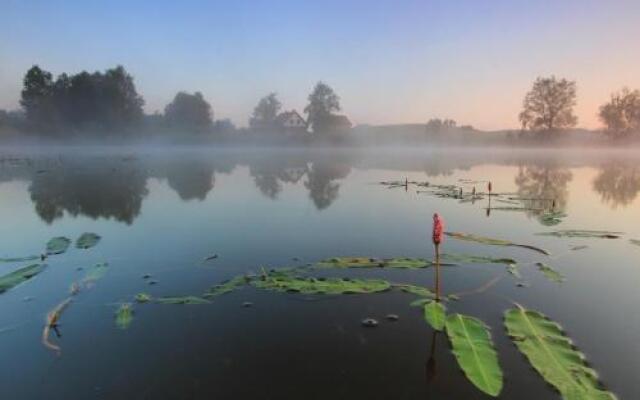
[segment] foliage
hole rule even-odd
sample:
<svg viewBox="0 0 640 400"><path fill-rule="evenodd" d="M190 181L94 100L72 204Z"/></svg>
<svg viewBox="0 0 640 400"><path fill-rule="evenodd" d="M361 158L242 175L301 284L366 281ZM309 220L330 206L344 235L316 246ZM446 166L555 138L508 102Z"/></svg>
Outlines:
<svg viewBox="0 0 640 400"><path fill-rule="evenodd" d="M187 132L192 132L205 133L211 130L213 114L210 104L204 99L202 93L198 92L191 94L184 92L177 93L172 102L165 107L165 119L167 124L170 128L183 130Z"/></svg>
<svg viewBox="0 0 640 400"><path fill-rule="evenodd" d="M150 294L141 292L135 295L135 301L138 303L146 303L152 300L152 296Z"/></svg>
<svg viewBox="0 0 640 400"><path fill-rule="evenodd" d="M105 263L98 263L90 267L86 272L81 282L82 284L86 285L90 285L94 283L98 280L102 278L107 273L108 269L108 263L104 262Z"/></svg>
<svg viewBox="0 0 640 400"><path fill-rule="evenodd" d="M46 253L49 255L61 254L66 252L68 248L71 243L71 240L65 237L54 237L47 242L46 247Z"/></svg>
<svg viewBox="0 0 640 400"><path fill-rule="evenodd" d="M392 287L398 289L403 292L413 294L422 297L431 298L435 298L435 294L430 290L424 287L408 284L393 284Z"/></svg>
<svg viewBox="0 0 640 400"><path fill-rule="evenodd" d="M334 268L388 268L411 269L417 269L426 268L433 265L432 262L424 259L416 258L410 258L402 257L383 259L360 257L335 257L329 259L323 260L315 265L319 267Z"/></svg>
<svg viewBox="0 0 640 400"><path fill-rule="evenodd" d="M162 304L190 305L203 304L209 304L210 302L202 297L192 296L182 296L180 297L160 297L155 299L155 302Z"/></svg>
<svg viewBox="0 0 640 400"><path fill-rule="evenodd" d="M639 134L640 132L640 90L635 90L631 91L627 88L623 88L621 92L612 94L609 102L601 106L599 112L599 118L605 125L605 133L613 139L620 139Z"/></svg>
<svg viewBox="0 0 640 400"><path fill-rule="evenodd" d="M0 258L0 263L9 263L18 262L31 261L36 260L41 258L41 256L39 255L30 255L32 256L16 257Z"/></svg>
<svg viewBox="0 0 640 400"><path fill-rule="evenodd" d="M550 320L541 313L518 306L505 312L505 325L507 332L518 348L526 357L535 370L550 384L558 390L564 399L571 400L605 399L614 400L615 396L602 388L598 381L597 373L586 364L585 357L573 344L563 331L560 325Z"/></svg>
<svg viewBox="0 0 640 400"><path fill-rule="evenodd" d="M256 288L282 292L295 292L305 294L360 294L382 292L390 289L391 285L386 281L373 279L369 280L342 278L318 278L310 277L306 278L281 275L282 276L269 276L251 282Z"/></svg>
<svg viewBox="0 0 640 400"><path fill-rule="evenodd" d="M125 303L120 305L120 306L116 312L115 319L116 326L121 329L127 329L133 321L133 317L134 313L132 305L129 303Z"/></svg>
<svg viewBox="0 0 640 400"><path fill-rule="evenodd" d="M605 231L595 230L572 230L561 230L546 232L538 233L538 235L545 236L551 236L561 238L592 238L613 239L617 239L624 233L620 232Z"/></svg>
<svg viewBox="0 0 640 400"><path fill-rule="evenodd" d="M564 281L565 280L564 276L550 266L546 264L542 263L536 263L536 265L546 278L553 282L560 283Z"/></svg>
<svg viewBox="0 0 640 400"><path fill-rule="evenodd" d="M341 110L340 99L330 86L329 86L323 82L318 82L311 93L308 97L309 104L305 107L304 111L308 116L308 122L315 133L324 132L328 130L332 115Z"/></svg>
<svg viewBox="0 0 640 400"><path fill-rule="evenodd" d="M30 279L44 270L47 264L32 264L21 268L0 277L0 293L3 293L12 288Z"/></svg>
<svg viewBox="0 0 640 400"><path fill-rule="evenodd" d="M469 316L458 314L452 314L446 318L446 331L453 348L453 352L460 366L469 380L479 389L490 396L497 397L501 391L503 383L503 376L488 328L481 320Z"/></svg>
<svg viewBox="0 0 640 400"><path fill-rule="evenodd" d="M442 303L438 301L430 301L424 305L423 312L424 310L424 318L434 330L438 331L442 331L445 325L446 309Z"/></svg>
<svg viewBox="0 0 640 400"><path fill-rule="evenodd" d="M573 113L573 108L576 103L576 83L565 79L558 79L554 76L547 78L540 77L536 79L531 90L527 93L523 102L523 111L520 113L519 118L524 129L543 132L547 134L562 129L570 128L575 126L577 122L577 118Z"/></svg>
<svg viewBox="0 0 640 400"><path fill-rule="evenodd" d="M505 240L492 238L471 234L455 232L445 232L446 235L460 240L469 241L488 245L505 246L509 246L520 247L528 249L547 255L550 255L547 251L541 248L535 246L515 243Z"/></svg>
<svg viewBox="0 0 640 400"><path fill-rule="evenodd" d="M95 246L100 240L101 238L100 236L94 233L83 233L76 241L76 248L81 249L88 249Z"/></svg>
<svg viewBox="0 0 640 400"><path fill-rule="evenodd" d="M251 280L251 278L245 275L240 275L220 284L212 286L202 297L209 298L216 297L230 292L236 289L244 286L248 284Z"/></svg>
<svg viewBox="0 0 640 400"><path fill-rule="evenodd" d="M455 254L443 254L442 257L443 259L462 263L475 264L505 264L509 265L518 263L517 261L511 258L496 258L488 256L483 256L463 254Z"/></svg>
<svg viewBox="0 0 640 400"><path fill-rule="evenodd" d="M282 104L277 97L277 93L271 93L261 99L254 109L251 117L249 121L249 124L252 129L269 130L274 129L276 118L282 106Z"/></svg>

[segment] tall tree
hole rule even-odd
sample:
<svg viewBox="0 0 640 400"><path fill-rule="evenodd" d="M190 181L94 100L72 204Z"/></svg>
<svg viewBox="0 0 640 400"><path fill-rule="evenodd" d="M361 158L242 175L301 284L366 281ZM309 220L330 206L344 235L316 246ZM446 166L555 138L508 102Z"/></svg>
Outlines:
<svg viewBox="0 0 640 400"><path fill-rule="evenodd" d="M315 133L322 132L326 132L331 125L333 113L341 110L340 99L330 86L320 81L317 83L312 92L308 97L309 104L305 107L304 111L308 116L308 122Z"/></svg>
<svg viewBox="0 0 640 400"><path fill-rule="evenodd" d="M528 129L540 133L545 136L563 129L574 127L577 122L577 118L573 113L573 108L576 103L576 82L563 79L558 79L554 76L547 78L540 77L536 79L531 90L526 95L523 102L523 110L519 116L523 129Z"/></svg>
<svg viewBox="0 0 640 400"><path fill-rule="evenodd" d="M281 102L277 99L277 94L272 92L261 99L254 109L252 116L250 119L249 124L252 129L267 130L273 129L275 125L275 120L282 106Z"/></svg>
<svg viewBox="0 0 640 400"><path fill-rule="evenodd" d="M605 133L615 139L619 139L640 134L640 90L631 91L627 88L623 88L621 92L612 94L609 102L600 107L599 115L600 119L606 126Z"/></svg>
<svg viewBox="0 0 640 400"><path fill-rule="evenodd" d="M210 104L204 99L202 93L198 92L191 94L184 92L178 92L172 102L165 107L165 116L167 123L170 127L192 132L207 132L211 130L213 114Z"/></svg>
<svg viewBox="0 0 640 400"><path fill-rule="evenodd" d="M27 72L23 80L23 88L21 95L20 103L26 113L26 117L29 123L39 129L47 126L54 120L56 111L53 101L53 81L51 73L41 69L38 65L33 65Z"/></svg>

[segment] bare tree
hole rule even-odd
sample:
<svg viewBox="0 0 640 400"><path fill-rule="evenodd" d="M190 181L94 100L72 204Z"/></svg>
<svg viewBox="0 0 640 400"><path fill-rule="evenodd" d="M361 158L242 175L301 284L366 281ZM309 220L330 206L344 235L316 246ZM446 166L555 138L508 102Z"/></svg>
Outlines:
<svg viewBox="0 0 640 400"><path fill-rule="evenodd" d="M574 127L577 122L577 118L573 113L573 108L576 103L576 82L563 79L558 79L554 76L547 78L540 77L536 79L531 90L526 94L523 103L523 110L519 116L523 129L528 129L532 131L538 132L545 136L559 130Z"/></svg>
<svg viewBox="0 0 640 400"><path fill-rule="evenodd" d="M616 140L640 133L640 90L631 91L627 88L623 88L620 93L613 93L609 102L600 107L599 115L600 119L606 126L605 133Z"/></svg>

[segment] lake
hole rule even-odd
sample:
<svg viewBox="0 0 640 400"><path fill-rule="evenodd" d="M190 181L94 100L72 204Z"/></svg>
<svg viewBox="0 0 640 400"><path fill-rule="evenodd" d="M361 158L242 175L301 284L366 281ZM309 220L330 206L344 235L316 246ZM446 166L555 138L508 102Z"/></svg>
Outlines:
<svg viewBox="0 0 640 400"><path fill-rule="evenodd" d="M640 238L640 155L620 150L359 150L241 150L113 148L7 149L0 150L0 258L40 256L50 238L61 236L74 240L85 232L96 232L102 239L91 249L77 249L73 244L62 254L48 256L42 273L0 294L0 386L5 399L490 399L463 375L446 334L430 328L420 307L409 306L418 297L395 289L371 294L326 295L268 291L249 285L209 299L209 304L158 304L153 298L202 294L214 285L240 275L260 276L282 267L302 267L335 257L358 256L377 259L407 257L433 260L432 215L437 212L444 220L446 230L502 239L544 248L550 256L522 247L490 245L444 237L442 252L516 259L520 278L510 273L504 264L458 261L456 266L440 266L442 294L455 296L446 301L447 312L474 316L488 325L504 377L500 399L552 399L561 397L531 366L504 329L504 312L517 304L542 313L560 324L608 389L622 399L640 399L636 375L640 367L640 247L630 240ZM318 268L304 273L310 276L373 279L435 288L434 267L417 269L375 268ZM616 239L543 236L538 234L563 229L621 231ZM69 298L73 299L59 316L58 325L42 336L48 312ZM131 303L134 319L117 324L116 314L123 303ZM36 261L0 262L0 275L4 275ZM489 180L496 195L471 200L470 191L486 192ZM98 263L109 263L105 273L86 279ZM149 293L151 302L135 302L137 293ZM379 321L375 328L361 325L365 317ZM539 261L552 268L551 278L536 265ZM408 180L408 185L380 184Z"/></svg>

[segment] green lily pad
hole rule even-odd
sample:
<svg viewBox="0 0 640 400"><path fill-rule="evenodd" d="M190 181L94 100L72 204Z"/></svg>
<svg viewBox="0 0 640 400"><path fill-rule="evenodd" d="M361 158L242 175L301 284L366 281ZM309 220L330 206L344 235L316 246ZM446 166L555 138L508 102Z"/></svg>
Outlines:
<svg viewBox="0 0 640 400"><path fill-rule="evenodd" d="M563 218L568 217L565 213L557 211L550 211L542 213L538 218L538 220L542 225L549 226L553 226L557 225L561 223Z"/></svg>
<svg viewBox="0 0 640 400"><path fill-rule="evenodd" d="M118 309L116 313L115 321L118 328L123 330L128 328L132 322L134 313L132 305L129 303L123 303Z"/></svg>
<svg viewBox="0 0 640 400"><path fill-rule="evenodd" d="M538 312L519 307L508 310L505 314L505 325L508 334L521 352L525 355L529 362L545 381L557 389L565 400L576 400L580 399L589 400L615 400L616 396L610 392L603 389L598 381L597 373L587 365L584 354L577 349L563 331L560 325Z"/></svg>
<svg viewBox="0 0 640 400"><path fill-rule="evenodd" d="M442 331L445 325L446 309L442 303L438 301L431 301L424 306L424 318L434 330L438 331Z"/></svg>
<svg viewBox="0 0 640 400"><path fill-rule="evenodd" d="M6 258L0 258L0 263L6 263L21 262L32 261L40 259L42 257L39 255L33 255L31 256L20 257Z"/></svg>
<svg viewBox="0 0 640 400"><path fill-rule="evenodd" d="M488 327L480 319L460 314L450 314L446 320L446 331L453 348L453 352L461 368L469 380L479 389L490 396L497 397L502 390L503 380L503 374L499 364L497 354L493 345Z"/></svg>
<svg viewBox="0 0 640 400"><path fill-rule="evenodd" d="M46 248L46 252L48 255L61 254L66 252L71 243L71 240L65 237L54 237L47 242Z"/></svg>
<svg viewBox="0 0 640 400"><path fill-rule="evenodd" d="M247 285L251 282L251 277L244 275L240 275L220 284L215 285L210 288L202 297L209 298L216 297L220 295L226 294L239 288Z"/></svg>
<svg viewBox="0 0 640 400"><path fill-rule="evenodd" d="M155 302L162 304L169 304L186 305L207 304L211 303L209 301L201 297L193 296L183 296L179 297L165 297L155 298Z"/></svg>
<svg viewBox="0 0 640 400"><path fill-rule="evenodd" d="M558 230L554 231L538 233L538 235L543 236L550 236L562 238L593 238L612 239L616 239L625 233L619 232L606 231L592 230Z"/></svg>
<svg viewBox="0 0 640 400"><path fill-rule="evenodd" d="M560 283L564 281L565 280L564 276L550 266L546 264L542 263L536 263L536 265L546 278L553 282Z"/></svg>
<svg viewBox="0 0 640 400"><path fill-rule="evenodd" d="M470 234L465 233L453 232L444 232L448 236L459 240L475 242L488 245L503 246L507 246L520 247L532 250L546 255L550 254L549 252L541 248L535 246L523 244L519 244L511 242L507 240L497 239Z"/></svg>
<svg viewBox="0 0 640 400"><path fill-rule="evenodd" d="M408 284L393 284L392 287L398 289L403 292L413 294L422 297L428 298L430 299L435 298L435 293L425 287Z"/></svg>
<svg viewBox="0 0 640 400"><path fill-rule="evenodd" d="M432 301L431 298L419 298L419 299L412 301L410 304L411 307L419 307L423 308L426 304Z"/></svg>
<svg viewBox="0 0 640 400"><path fill-rule="evenodd" d="M509 258L497 258L485 256L472 255L462 254L443 254L442 257L443 259L462 263L469 264L505 264L509 265L517 263L516 260Z"/></svg>
<svg viewBox="0 0 640 400"><path fill-rule="evenodd" d="M310 277L306 278L287 276L268 276L265 278L252 281L252 283L256 288L284 292L293 292L305 294L361 294L382 292L391 289L390 283L384 280L368 279L328 278L327 279Z"/></svg>
<svg viewBox="0 0 640 400"><path fill-rule="evenodd" d="M317 267L326 268L388 268L411 269L417 269L426 268L433 265L433 262L419 258L410 258L402 257L383 259L363 257L335 257L320 261L316 265Z"/></svg>
<svg viewBox="0 0 640 400"><path fill-rule="evenodd" d="M84 276L81 281L83 284L87 285L92 284L104 277L105 274L107 273L109 264L105 262L101 263L98 263L90 267L86 272Z"/></svg>
<svg viewBox="0 0 640 400"><path fill-rule="evenodd" d="M47 264L32 264L21 268L0 277L0 294L5 292L22 283L32 278L44 270Z"/></svg>
<svg viewBox="0 0 640 400"><path fill-rule="evenodd" d="M76 241L75 248L82 249L88 249L95 246L99 242L101 238L100 236L94 233L83 233Z"/></svg>
<svg viewBox="0 0 640 400"><path fill-rule="evenodd" d="M152 296L150 294L146 293L139 293L135 295L135 301L138 303L146 303L152 300Z"/></svg>

